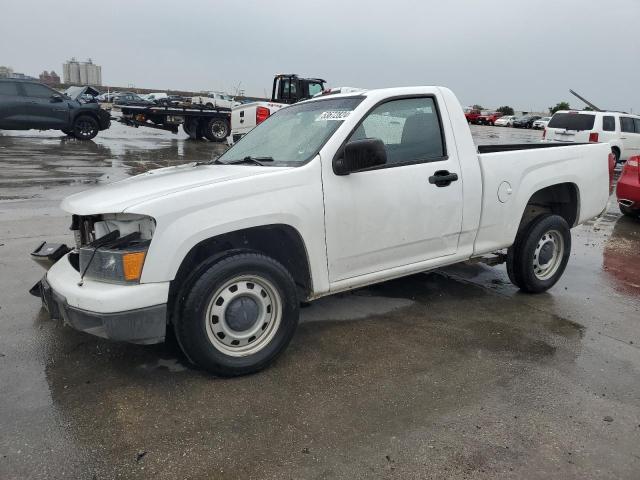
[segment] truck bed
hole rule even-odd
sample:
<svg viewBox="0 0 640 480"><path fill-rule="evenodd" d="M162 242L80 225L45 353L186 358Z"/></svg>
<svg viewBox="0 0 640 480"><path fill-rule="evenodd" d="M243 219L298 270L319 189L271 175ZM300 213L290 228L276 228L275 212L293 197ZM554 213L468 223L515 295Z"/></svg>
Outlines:
<svg viewBox="0 0 640 480"><path fill-rule="evenodd" d="M119 107L123 114L137 114L160 115L174 115L187 116L210 117L216 117L222 114L228 117L232 109L223 107L217 108L211 108L199 105L197 106L125 106Z"/></svg>
<svg viewBox="0 0 640 480"><path fill-rule="evenodd" d="M478 160L482 175L482 214L475 246L475 254L484 253L508 247L512 242L532 192L537 192L551 185L564 184L577 194L576 198L556 199L563 202L578 203L578 213L573 226L601 213L609 195L609 162L608 155L612 152L608 143L571 144L555 143L535 143L531 144L492 145L478 146ZM538 149L545 149L544 156Z"/></svg>
<svg viewBox="0 0 640 480"><path fill-rule="evenodd" d="M487 153L508 152L520 150L541 149L547 148L569 146L584 145L584 143L520 143L516 144L501 144L479 145L477 148L479 153L483 154Z"/></svg>

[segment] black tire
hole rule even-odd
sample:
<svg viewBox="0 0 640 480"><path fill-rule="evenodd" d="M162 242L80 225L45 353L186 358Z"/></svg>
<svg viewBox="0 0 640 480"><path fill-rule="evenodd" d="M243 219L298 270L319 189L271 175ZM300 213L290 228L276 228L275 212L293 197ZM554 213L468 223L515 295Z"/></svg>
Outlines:
<svg viewBox="0 0 640 480"><path fill-rule="evenodd" d="M612 153L614 154L615 160L615 164L617 165L620 161L620 151L619 149L614 147L613 149L612 147Z"/></svg>
<svg viewBox="0 0 640 480"><path fill-rule="evenodd" d="M550 214L542 214L534 219L517 234L514 244L509 248L507 256L507 272L512 283L521 290L528 293L541 293L552 287L563 274L569 259L571 248L571 238L570 227L564 219L558 215ZM563 246L560 252L560 242ZM543 263L539 263L542 257Z"/></svg>
<svg viewBox="0 0 640 480"><path fill-rule="evenodd" d="M76 139L81 140L91 140L98 134L99 130L99 126L97 121L94 117L87 115L79 115L75 120L73 126L73 135Z"/></svg>
<svg viewBox="0 0 640 480"><path fill-rule="evenodd" d="M226 120L222 119L217 119L215 118L208 121L204 124L203 131L205 137L209 140L215 142L224 142L230 133L230 129L229 124Z"/></svg>
<svg viewBox="0 0 640 480"><path fill-rule="evenodd" d="M212 109L214 106L213 104L209 102L208 104L207 102L205 106Z"/></svg>
<svg viewBox="0 0 640 480"><path fill-rule="evenodd" d="M191 139L196 140L201 139L203 135L202 128L199 127L199 125L195 119L186 119L182 126L184 131Z"/></svg>
<svg viewBox="0 0 640 480"><path fill-rule="evenodd" d="M195 273L181 299L181 303L178 307L179 316L174 322L176 336L184 352L192 362L211 373L225 377L243 375L256 372L266 367L284 351L295 333L299 316L299 301L295 283L288 271L279 263L271 258L258 253L236 253L204 266ZM233 344L238 336L250 334L245 332L253 332L254 336L243 340L244 345ZM234 329L238 322L244 326L242 330ZM270 302L271 307L266 307L264 302ZM250 319L255 313L255 320Z"/></svg>

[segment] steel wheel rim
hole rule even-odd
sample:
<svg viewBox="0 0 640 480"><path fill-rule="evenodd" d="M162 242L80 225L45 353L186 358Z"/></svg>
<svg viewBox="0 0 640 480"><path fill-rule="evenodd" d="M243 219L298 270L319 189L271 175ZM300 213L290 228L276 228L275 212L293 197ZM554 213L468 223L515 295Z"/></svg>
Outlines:
<svg viewBox="0 0 640 480"><path fill-rule="evenodd" d="M551 230L544 233L538 242L534 251L533 260L533 265L534 275L540 280L547 280L553 277L558 270L563 259L565 247L564 238L560 232L556 230Z"/></svg>
<svg viewBox="0 0 640 480"><path fill-rule="evenodd" d="M215 121L217 122L212 122L211 127L211 132L214 137L218 139L221 139L226 137L226 129L223 123L219 121Z"/></svg>
<svg viewBox="0 0 640 480"><path fill-rule="evenodd" d="M270 343L279 328L282 318L282 301L279 293L275 285L265 278L254 275L241 275L233 278L225 282L210 298L205 317L207 336L216 349L229 356L240 357L251 355L260 351ZM246 328L238 329L238 317L246 319L255 313L255 320L247 323ZM255 305L255 312L252 307L247 308L243 305Z"/></svg>
<svg viewBox="0 0 640 480"><path fill-rule="evenodd" d="M77 129L80 135L84 137L90 136L93 133L95 129L92 123L88 121L80 121L77 125Z"/></svg>

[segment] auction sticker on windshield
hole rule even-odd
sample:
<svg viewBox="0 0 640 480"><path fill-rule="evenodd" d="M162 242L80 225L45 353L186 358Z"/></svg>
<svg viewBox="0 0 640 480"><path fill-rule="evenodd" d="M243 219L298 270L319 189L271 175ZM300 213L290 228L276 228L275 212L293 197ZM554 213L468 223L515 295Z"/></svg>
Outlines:
<svg viewBox="0 0 640 480"><path fill-rule="evenodd" d="M316 121L337 120L343 120L348 117L351 111L346 111L326 111L321 113L316 119Z"/></svg>

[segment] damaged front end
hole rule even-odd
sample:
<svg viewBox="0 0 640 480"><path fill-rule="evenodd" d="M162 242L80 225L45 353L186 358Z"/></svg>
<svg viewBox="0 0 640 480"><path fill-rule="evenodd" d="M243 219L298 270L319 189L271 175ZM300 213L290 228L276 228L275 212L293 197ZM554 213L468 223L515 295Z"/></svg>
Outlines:
<svg viewBox="0 0 640 480"><path fill-rule="evenodd" d="M134 214L104 214L87 216L73 216L71 228L75 235L76 247L74 251L69 254L69 260L74 267L81 275L81 282L85 278L92 279L103 282L121 284L134 284L139 283L146 254L155 230L155 222L151 217Z"/></svg>
<svg viewBox="0 0 640 480"><path fill-rule="evenodd" d="M73 215L70 230L74 232L75 245L73 249L64 244L43 242L30 254L33 260L47 270L54 264L66 255L71 264L81 275L81 279L89 278L104 282L126 284L139 283L146 253L155 229L155 222L153 218L142 215L121 213L83 216ZM38 283L29 291L35 295L39 295Z"/></svg>
<svg viewBox="0 0 640 480"><path fill-rule="evenodd" d="M44 242L30 255L34 260L49 271L29 292L41 298L44 306L53 319L60 319L75 329L106 338L145 344L163 341L166 328L166 286L158 284L139 284L148 249L155 230L155 219L144 215L119 213L81 216L73 215L71 228L75 238L75 248L70 248L65 245Z"/></svg>

